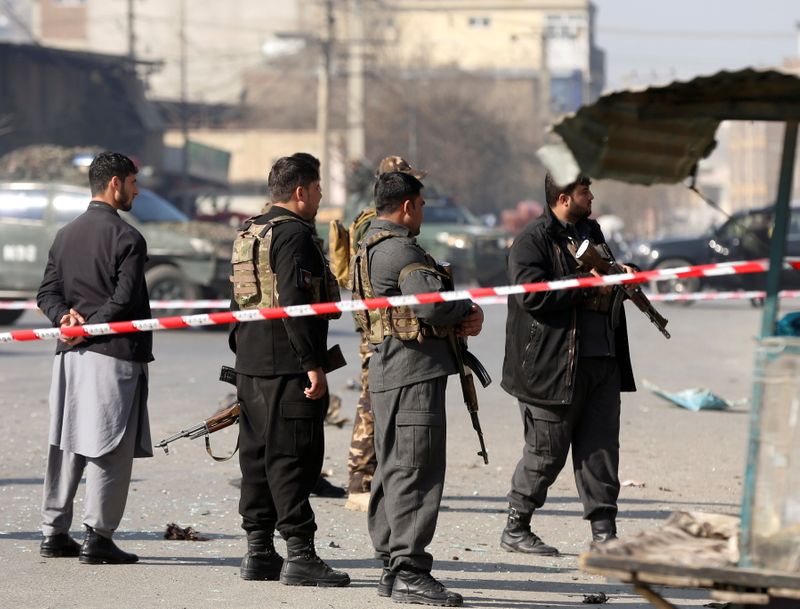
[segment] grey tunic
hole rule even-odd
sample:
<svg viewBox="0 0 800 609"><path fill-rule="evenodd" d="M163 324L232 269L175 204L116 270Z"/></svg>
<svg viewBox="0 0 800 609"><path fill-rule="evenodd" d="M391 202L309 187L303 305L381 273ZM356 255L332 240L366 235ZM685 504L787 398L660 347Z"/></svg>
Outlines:
<svg viewBox="0 0 800 609"><path fill-rule="evenodd" d="M370 393L375 425L375 445L378 464L372 484L368 520L369 529L377 557L388 562L391 570L410 569L430 571L433 557L426 550L435 532L445 476L446 454L446 426L445 403L446 376L456 372L456 364L446 340L429 337L422 342L400 340L389 336L376 348L369 367ZM402 226L380 219L373 221L367 235L387 229L399 236L377 243L370 251L370 280L377 296L386 296L441 291L444 285L436 274L422 270L412 272L398 285L400 271L409 264L426 262L426 253ZM471 307L469 300L418 306L413 309L419 318L432 325L456 325L469 314Z"/></svg>
<svg viewBox="0 0 800 609"><path fill-rule="evenodd" d="M456 373L456 364L446 340L428 336L424 341L403 341L389 336L381 344L374 347L374 353L369 366L370 391L385 391ZM364 238L381 231L391 231L399 237L387 239L370 248L370 280L376 296L392 296L441 291L443 287L441 280L437 275L421 270L409 273L400 286L397 280L402 269L413 263L426 263L426 252L409 233L408 229L387 220L375 219ZM452 302L421 305L412 307L419 318L431 325L455 325L468 315L472 303L467 301Z"/></svg>
<svg viewBox="0 0 800 609"><path fill-rule="evenodd" d="M50 395L50 418L49 443L67 452L79 454L91 458L100 457L114 450L123 438L132 408L139 407L139 416L132 419L138 421L134 457L153 457L147 406L147 363L128 361L92 352L84 349L65 352L55 357ZM138 404L134 404L137 385L142 374L144 377Z"/></svg>

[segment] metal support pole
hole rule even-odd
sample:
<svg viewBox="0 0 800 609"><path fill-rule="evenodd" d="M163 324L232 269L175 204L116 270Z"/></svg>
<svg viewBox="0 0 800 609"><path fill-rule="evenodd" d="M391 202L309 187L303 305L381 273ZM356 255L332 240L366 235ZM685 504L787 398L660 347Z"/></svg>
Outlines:
<svg viewBox="0 0 800 609"><path fill-rule="evenodd" d="M188 116L188 91L186 21L186 0L180 0L179 29L180 61L180 115L181 131L183 138L183 145L181 171L181 209L191 218L195 217L194 210L190 210L189 181L189 139Z"/></svg>
<svg viewBox="0 0 800 609"><path fill-rule="evenodd" d="M347 120L348 137L347 142L347 152L348 160L355 161L361 161L365 156L365 138L364 109L365 93L364 70L364 0L348 0L348 75Z"/></svg>
<svg viewBox="0 0 800 609"><path fill-rule="evenodd" d="M792 188L798 128L798 121L789 121L786 125L777 199L775 204L772 236L770 246L770 264L767 276L766 295L760 335L762 339L774 334L778 306L779 290L789 222L789 202ZM740 558L739 567L751 567L753 513L756 493L757 474L761 435L761 418L764 391L763 370L767 356L759 349L755 362L753 388L749 419L749 433L745 474L743 484L742 506L741 511Z"/></svg>
<svg viewBox="0 0 800 609"><path fill-rule="evenodd" d="M330 197L330 117L331 97L330 92L332 47L334 35L333 31L334 21L332 0L326 0L324 14L324 31L323 38L320 42L320 61L318 81L317 118L317 128L320 139L320 150L321 178L323 198Z"/></svg>
<svg viewBox="0 0 800 609"><path fill-rule="evenodd" d="M775 204L772 235L770 246L770 266L767 275L765 304L762 317L761 338L774 334L776 320L778 309L778 302L783 260L786 248L786 238L788 230L790 203L795 162L798 128L798 121L791 121L786 123L777 197Z"/></svg>
<svg viewBox="0 0 800 609"><path fill-rule="evenodd" d="M127 0L127 13L128 35L128 56L131 61L135 61L136 55L135 17L134 0Z"/></svg>

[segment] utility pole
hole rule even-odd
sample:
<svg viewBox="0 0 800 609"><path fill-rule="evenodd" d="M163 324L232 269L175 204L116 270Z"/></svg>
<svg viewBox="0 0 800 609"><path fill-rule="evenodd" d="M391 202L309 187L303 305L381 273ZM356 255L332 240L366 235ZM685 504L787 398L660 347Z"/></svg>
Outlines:
<svg viewBox="0 0 800 609"><path fill-rule="evenodd" d="M324 20L323 35L320 41L320 61L318 79L317 128L320 139L320 156L323 197L330 197L330 119L331 97L330 93L331 71L331 61L334 31L333 0L324 0Z"/></svg>
<svg viewBox="0 0 800 609"><path fill-rule="evenodd" d="M364 109L365 93L364 70L365 66L364 53L365 49L364 26L364 0L348 0L348 85L347 108L347 155L349 161L361 161L365 156L365 126Z"/></svg>
<svg viewBox="0 0 800 609"><path fill-rule="evenodd" d="M186 21L186 0L180 0L179 27L180 65L180 115L181 131L183 139L183 148L181 162L181 206L184 212L190 217L194 217L194 210L190 210L189 181L189 134L188 123L187 58Z"/></svg>
<svg viewBox="0 0 800 609"><path fill-rule="evenodd" d="M547 24L542 24L540 40L541 46L540 54L539 103L539 117L543 134L550 122L550 105L551 101L550 94L550 77L548 48L549 42L549 29Z"/></svg>
<svg viewBox="0 0 800 609"><path fill-rule="evenodd" d="M135 46L136 46L135 25L135 19L134 0L127 0L127 13L128 35L128 56L132 63L135 61L136 57Z"/></svg>

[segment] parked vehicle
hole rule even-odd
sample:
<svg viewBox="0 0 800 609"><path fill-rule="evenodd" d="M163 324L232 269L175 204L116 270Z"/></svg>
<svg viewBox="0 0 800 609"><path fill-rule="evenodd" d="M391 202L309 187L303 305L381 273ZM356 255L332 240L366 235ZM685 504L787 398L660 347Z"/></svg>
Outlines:
<svg viewBox="0 0 800 609"><path fill-rule="evenodd" d="M151 298L157 300L227 297L228 293L230 247L235 234L232 228L211 223L191 221L170 203L152 191L140 187L131 212L120 214L124 219L136 227L144 236L148 244L148 259L146 277ZM50 245L59 228L87 209L90 196L87 189L67 184L36 182L0 182L0 300L34 299L43 275ZM23 311L0 311L0 324L12 324Z"/></svg>
<svg viewBox="0 0 800 609"><path fill-rule="evenodd" d="M773 219L773 206L737 212L720 226L711 228L704 234L696 237L663 239L639 244L635 251L634 261L644 270L764 258L768 257ZM712 277L679 279L653 283L652 290L659 293L691 293L707 288L723 290L764 290L766 274L760 274L724 275ZM796 202L791 209L787 240L787 256L800 256L800 202ZM783 271L782 286L787 289L800 288L800 271Z"/></svg>

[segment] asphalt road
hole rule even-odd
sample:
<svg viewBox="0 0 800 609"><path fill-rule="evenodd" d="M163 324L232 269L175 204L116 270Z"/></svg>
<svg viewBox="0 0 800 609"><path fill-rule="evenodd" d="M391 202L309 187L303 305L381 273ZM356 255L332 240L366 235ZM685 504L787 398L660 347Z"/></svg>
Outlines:
<svg viewBox="0 0 800 609"><path fill-rule="evenodd" d="M390 607L390 601L375 596L379 565L373 559L364 514L345 510L341 499L313 499L319 526L317 545L320 556L350 573L354 583L347 589L292 588L273 582L243 582L237 573L245 545L237 513L238 490L230 483L238 477L237 460L216 464L207 457L201 441L175 443L169 455L136 461L126 514L116 538L123 548L140 554L140 564L128 566L84 566L75 559L44 559L39 556L39 510L47 431L47 402L53 342L0 344L0 411L2 418L0 497L0 608L35 608L222 607ZM472 340L472 349L483 360L496 382L480 392L482 421L490 457L488 467L476 456L477 442L463 408L457 382L451 381L448 393L448 474L438 530L430 549L435 557L434 574L464 596L467 607L552 607L580 605L585 594L604 592L615 606L648 607L628 586L582 573L577 566L577 555L588 547L589 529L581 514L569 465L552 489L548 503L534 518L534 530L564 553L559 558L534 558L502 551L497 544L505 519L505 494L522 445L518 406L499 387L506 307L491 306L482 336ZM703 510L734 514L739 512L747 427L746 405L731 412L688 412L641 389L623 397L621 479L643 484L621 489L619 527L622 536L655 526L675 510ZM760 312L741 302L661 307L673 336L668 342L635 308L628 311L635 374L671 391L704 386L731 400L748 399ZM223 331L181 330L155 333L155 361L151 367L150 417L154 441L210 415L230 388L216 380L220 364L232 363ZM330 343L340 343L351 364L331 375L331 388L344 398L344 414L352 416L358 394L345 388L348 380L358 378L357 345L350 318L334 323ZM344 485L350 424L342 428L326 427L326 465L334 482ZM211 539L205 542L165 541L162 533L169 522L193 527ZM667 596L679 605L698 606L709 600L703 592L673 589ZM235 444L235 427L213 436L216 451L223 452ZM42 327L44 318L29 312L15 327ZM79 517L72 531L80 539ZM82 488L75 511L81 514Z"/></svg>

